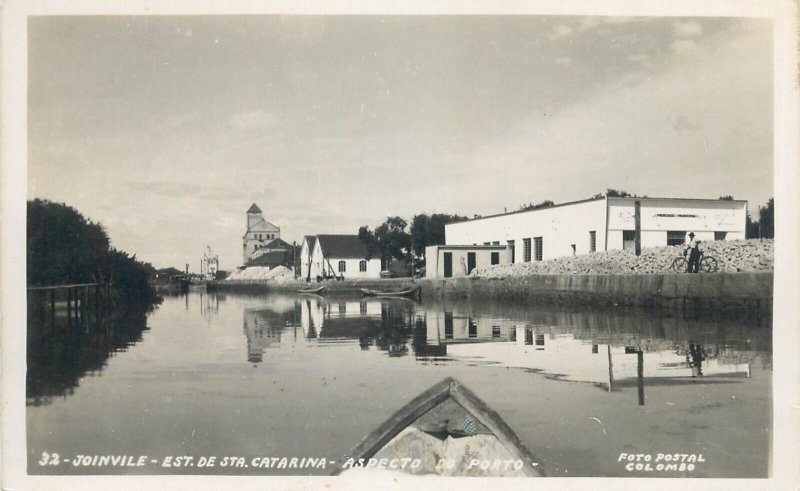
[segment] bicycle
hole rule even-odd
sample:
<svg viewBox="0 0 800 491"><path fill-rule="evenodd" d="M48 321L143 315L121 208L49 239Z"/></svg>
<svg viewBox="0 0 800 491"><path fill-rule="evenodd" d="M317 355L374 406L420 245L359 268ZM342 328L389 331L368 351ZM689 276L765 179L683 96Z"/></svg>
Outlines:
<svg viewBox="0 0 800 491"><path fill-rule="evenodd" d="M713 273L718 271L718 263L717 259L711 256L706 256L701 252L701 258L699 262L699 270L705 273ZM687 272L688 268L688 260L684 257L679 257L674 259L671 266L672 270L678 273Z"/></svg>

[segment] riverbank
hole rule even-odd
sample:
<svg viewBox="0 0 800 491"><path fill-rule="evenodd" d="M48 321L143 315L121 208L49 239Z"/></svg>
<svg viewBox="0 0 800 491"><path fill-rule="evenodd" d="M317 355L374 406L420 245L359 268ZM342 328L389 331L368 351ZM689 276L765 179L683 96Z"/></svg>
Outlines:
<svg viewBox="0 0 800 491"><path fill-rule="evenodd" d="M423 295L441 299L458 298L474 301L488 301L513 304L522 303L563 306L616 307L629 306L661 311L666 310L698 315L707 314L733 316L762 317L771 315L772 308L773 276L771 272L753 273L679 274L574 275L554 274L537 274L486 279L480 278L456 278L444 280L426 280Z"/></svg>
<svg viewBox="0 0 800 491"><path fill-rule="evenodd" d="M773 274L769 272L685 274L670 273L658 274L575 275L557 274L536 274L498 278L411 279L411 278L329 281L311 284L301 281L275 283L261 280L233 280L210 282L208 286L209 291L245 293L261 293L274 292L295 293L300 289L325 284L327 295L361 295L361 288L381 290L401 289L416 286L421 287L423 299L466 299L473 302L492 302L509 305L522 304L538 304L544 306L606 308L634 307L657 311L665 311L679 315L701 316L706 315L733 317L737 316L770 318L772 310Z"/></svg>

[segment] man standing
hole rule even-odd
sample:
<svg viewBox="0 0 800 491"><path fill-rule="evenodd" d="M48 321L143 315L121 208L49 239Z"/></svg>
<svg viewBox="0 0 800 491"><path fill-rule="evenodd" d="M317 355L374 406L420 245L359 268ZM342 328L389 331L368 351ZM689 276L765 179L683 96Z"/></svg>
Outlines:
<svg viewBox="0 0 800 491"><path fill-rule="evenodd" d="M692 231L688 235L688 240L684 247L684 256L688 256L688 260L687 273L699 273L699 263L701 255L699 247L700 241L694 239L695 235Z"/></svg>

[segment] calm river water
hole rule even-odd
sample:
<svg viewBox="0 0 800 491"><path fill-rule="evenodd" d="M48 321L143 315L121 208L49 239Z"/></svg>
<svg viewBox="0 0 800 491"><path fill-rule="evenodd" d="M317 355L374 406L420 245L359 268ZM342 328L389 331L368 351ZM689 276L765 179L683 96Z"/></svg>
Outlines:
<svg viewBox="0 0 800 491"><path fill-rule="evenodd" d="M152 314L110 323L67 326L66 319L57 315L55 325L33 322L29 329L27 423L28 471L32 474L329 474L350 448L419 393L450 375L461 381L500 414L552 476L767 477L771 426L771 325L757 322L708 321L655 317L640 313L579 313L485 304L416 302L400 299L325 298L311 295L248 295L192 293L170 297ZM692 471L629 471L621 454L676 454L693 454L697 460ZM286 469L263 467L264 457L311 457L325 462L326 468ZM126 456L125 465L95 465L94 456ZM192 456L191 466L164 466L164 460L183 456ZM197 467L214 456L214 466ZM644 387L644 400L639 399L640 379Z"/></svg>

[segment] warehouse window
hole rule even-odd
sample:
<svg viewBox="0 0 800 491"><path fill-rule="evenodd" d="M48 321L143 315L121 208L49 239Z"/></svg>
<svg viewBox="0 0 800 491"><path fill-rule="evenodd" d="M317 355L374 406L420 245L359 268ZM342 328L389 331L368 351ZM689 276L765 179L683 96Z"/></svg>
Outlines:
<svg viewBox="0 0 800 491"><path fill-rule="evenodd" d="M596 252L596 231L591 231L589 232L590 236L590 246L589 251L592 252Z"/></svg>
<svg viewBox="0 0 800 491"><path fill-rule="evenodd" d="M686 240L686 236L687 232L685 230L681 231L667 231L667 245L669 246L676 245L680 245L684 244Z"/></svg>
<svg viewBox="0 0 800 491"><path fill-rule="evenodd" d="M523 258L524 262L530 262L531 260L531 240L530 238L527 238L523 239L523 253L524 257Z"/></svg>
<svg viewBox="0 0 800 491"><path fill-rule="evenodd" d="M499 258L499 252L491 252L491 265L497 265L500 263Z"/></svg>
<svg viewBox="0 0 800 491"><path fill-rule="evenodd" d="M508 240L507 242L511 255L511 263L515 263L515 241L513 240Z"/></svg>
<svg viewBox="0 0 800 491"><path fill-rule="evenodd" d="M486 246L491 245L491 242L487 242L489 241L485 242L482 244Z"/></svg>
<svg viewBox="0 0 800 491"><path fill-rule="evenodd" d="M623 230L622 234L623 236L623 249L626 250L635 248L635 230Z"/></svg>
<svg viewBox="0 0 800 491"><path fill-rule="evenodd" d="M494 241L493 240L492 245L500 245L500 241Z"/></svg>
<svg viewBox="0 0 800 491"><path fill-rule="evenodd" d="M363 302L360 302L359 310L361 315L366 315L367 313L367 302L365 301L361 301Z"/></svg>
<svg viewBox="0 0 800 491"><path fill-rule="evenodd" d="M535 237L534 240L535 249L534 250L534 257L536 261L542 261L543 257L543 242L542 237Z"/></svg>
<svg viewBox="0 0 800 491"><path fill-rule="evenodd" d="M727 232L725 231L715 231L714 234L714 239L715 241L726 240Z"/></svg>
<svg viewBox="0 0 800 491"><path fill-rule="evenodd" d="M346 262L344 261L339 261L338 264L338 272L341 273L347 272L346 271Z"/></svg>
<svg viewBox="0 0 800 491"><path fill-rule="evenodd" d="M362 272L366 272L367 270L367 263L365 260L361 260L359 263L359 271Z"/></svg>

